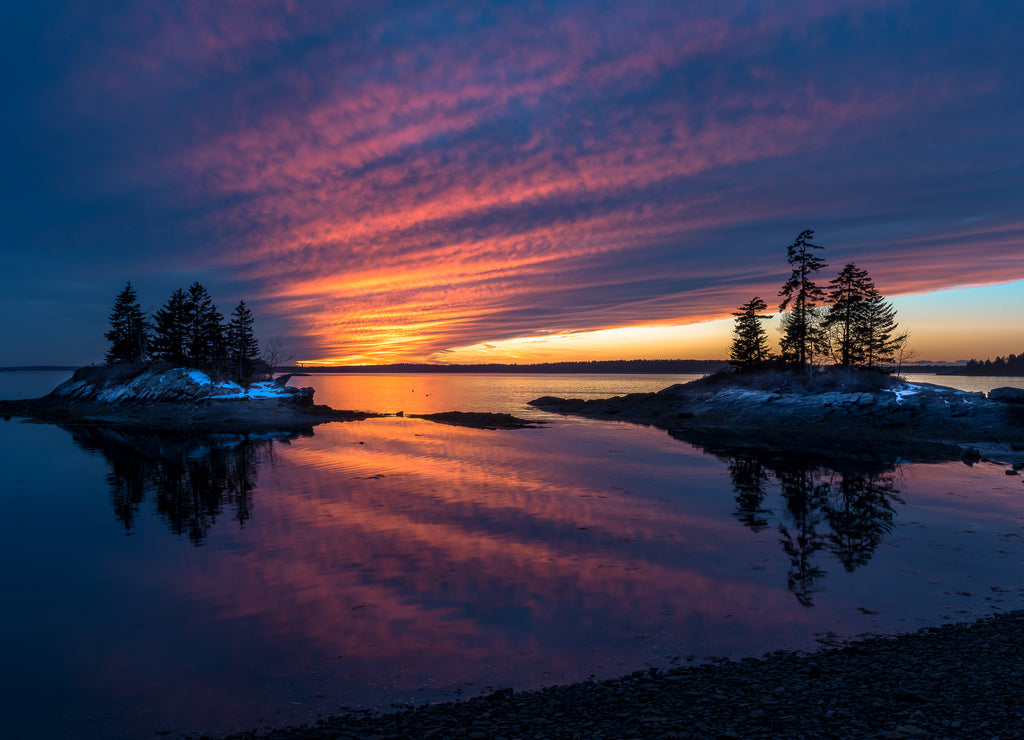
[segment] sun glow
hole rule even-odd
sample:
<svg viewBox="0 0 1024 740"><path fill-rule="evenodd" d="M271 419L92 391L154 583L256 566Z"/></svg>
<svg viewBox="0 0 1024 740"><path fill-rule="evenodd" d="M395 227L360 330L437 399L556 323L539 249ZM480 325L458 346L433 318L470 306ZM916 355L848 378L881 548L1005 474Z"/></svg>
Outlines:
<svg viewBox="0 0 1024 740"><path fill-rule="evenodd" d="M734 325L732 317L715 318L694 323L624 326L576 332L539 332L516 337L474 342L437 351L431 348L461 322L470 320L454 307L433 320L374 324L384 316L371 311L359 316L359 320L322 318L310 324L310 331L336 337L334 346L341 350L347 345L358 346L358 351L341 351L301 359L304 364L339 366L418 362L445 364L525 364L549 362L631 359L727 359ZM949 361L990 358L1024 347L1024 334L1018 318L1024 314L1024 280L1008 283L892 297L901 329L910 331L910 350L914 359L922 361ZM778 315L764 324L773 345L777 347L780 320ZM989 319L980 327L975 317L980 309Z"/></svg>
<svg viewBox="0 0 1024 740"><path fill-rule="evenodd" d="M412 332L378 342L388 348L377 347L374 352L335 357L314 358L304 361L309 364L342 366L406 361L445 364L484 364L488 363L521 364L567 361L611 360L629 358L662 359L719 359L725 355L733 323L728 318L692 324L622 327L580 332L540 334L472 344L441 351L418 357L402 354L401 349L420 344L420 338Z"/></svg>
<svg viewBox="0 0 1024 740"><path fill-rule="evenodd" d="M727 342L732 322L727 320L714 320L695 324L622 327L582 332L528 336L499 341L479 343L436 354L430 360L451 363L516 363L523 364L572 360L583 361L639 358L652 359L716 359L723 356L723 341Z"/></svg>

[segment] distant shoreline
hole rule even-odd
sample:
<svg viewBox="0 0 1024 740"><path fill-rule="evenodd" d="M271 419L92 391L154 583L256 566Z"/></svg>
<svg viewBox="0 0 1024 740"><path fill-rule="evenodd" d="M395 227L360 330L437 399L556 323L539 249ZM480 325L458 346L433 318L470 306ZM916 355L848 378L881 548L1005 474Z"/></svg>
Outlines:
<svg viewBox="0 0 1024 740"><path fill-rule="evenodd" d="M597 374L709 374L729 366L725 360L612 360L523 364L458 364L402 363L382 365L336 366L315 366L297 365L279 366L274 370L281 373L332 374L400 374L408 373L425 374ZM948 375L967 377L1023 377L1014 373L987 373L967 370L966 365L905 365L899 369L901 373ZM73 365L25 365L0 367L0 372L73 372L81 366Z"/></svg>
<svg viewBox="0 0 1024 740"><path fill-rule="evenodd" d="M378 365L317 366L299 365L278 368L281 372L317 373L441 373L548 374L693 374L714 372L728 366L728 362L721 360L706 360L676 359L672 360L617 360L515 364L488 363L484 364L455 364L401 363Z"/></svg>
<svg viewBox="0 0 1024 740"><path fill-rule="evenodd" d="M545 363L521 365L512 364L444 365L405 363L386 365L342 366L290 366L276 368L280 372L315 374L430 374L611 374L709 374L728 367L729 363L723 360L618 360L608 361ZM928 374L970 377L1022 377L1017 374L968 372L965 365L930 365L905 365L899 368L899 374Z"/></svg>

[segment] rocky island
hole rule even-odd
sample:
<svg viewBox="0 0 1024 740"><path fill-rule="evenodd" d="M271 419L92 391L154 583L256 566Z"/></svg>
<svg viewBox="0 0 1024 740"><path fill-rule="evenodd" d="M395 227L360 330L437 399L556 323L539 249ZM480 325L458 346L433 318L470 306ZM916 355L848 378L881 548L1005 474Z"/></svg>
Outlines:
<svg viewBox="0 0 1024 740"><path fill-rule="evenodd" d="M242 432L299 431L330 421L358 421L392 414L337 409L314 403L314 389L310 387L291 387L286 384L296 374L289 374L243 386L234 381L215 378L203 371L164 363L143 362L81 367L70 378L42 398L0 402L0 418L25 417L40 421L69 425L120 426L145 431L198 432ZM484 429L518 429L540 425L506 414L457 412L453 411L436 414L410 415L438 423Z"/></svg>
<svg viewBox="0 0 1024 740"><path fill-rule="evenodd" d="M640 393L606 399L589 400L542 397L529 402L532 406L551 412L638 423L663 428L677 438L710 449L759 449L842 457L858 456L884 460L989 457L1017 463L1024 461L1024 389L998 388L987 394L966 392L937 385L911 383L878 373L831 368L809 376L773 371L746 374L724 371L684 384L677 384L654 393Z"/></svg>
<svg viewBox="0 0 1024 740"><path fill-rule="evenodd" d="M337 410L313 404L313 388L293 388L286 385L291 376L283 376L273 381L258 382L244 388L235 382L215 379L203 371L158 363L126 364L84 367L44 397L19 401L0 401L0 414L6 418L16 416L64 424L94 424L128 426L139 429L187 431L194 430L230 432L298 429L333 420L357 420L375 416L369 413Z"/></svg>

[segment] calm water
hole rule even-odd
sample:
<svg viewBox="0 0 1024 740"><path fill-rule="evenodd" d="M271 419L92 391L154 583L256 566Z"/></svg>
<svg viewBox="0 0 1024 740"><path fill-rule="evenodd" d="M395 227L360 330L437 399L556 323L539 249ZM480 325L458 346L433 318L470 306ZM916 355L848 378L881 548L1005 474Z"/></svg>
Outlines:
<svg viewBox="0 0 1024 740"><path fill-rule="evenodd" d="M826 468L804 459L713 456L645 426L557 418L543 429L480 432L397 418L322 425L308 436L184 438L0 421L0 530L3 648L0 706L14 737L155 737L157 731L214 733L307 721L341 708L438 701L509 686L523 689L726 655L740 657L782 648L811 649L822 641L872 632L890 633L1024 606L1019 574L1024 560L1024 482L993 463ZM520 405L538 395L593 397L660 388L687 378L638 376L337 376L295 379L317 387L317 400L336 406L411 413L459 409L539 414ZM24 392L0 374L0 397Z"/></svg>

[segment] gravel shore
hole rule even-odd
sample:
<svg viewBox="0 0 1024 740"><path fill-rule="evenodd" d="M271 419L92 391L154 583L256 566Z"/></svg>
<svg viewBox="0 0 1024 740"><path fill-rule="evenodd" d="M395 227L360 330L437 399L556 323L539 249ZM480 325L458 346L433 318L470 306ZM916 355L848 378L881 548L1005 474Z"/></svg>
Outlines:
<svg viewBox="0 0 1024 740"><path fill-rule="evenodd" d="M357 712L335 717L311 727L244 733L230 736L229 740L314 738L336 740L355 738L489 738L721 738L1024 738L1024 610L989 617L970 624L954 624L894 637L875 637L806 654L776 652L759 659L717 662L688 668L639 672L617 679L548 688L531 692L499 691L489 696L384 714Z"/></svg>

